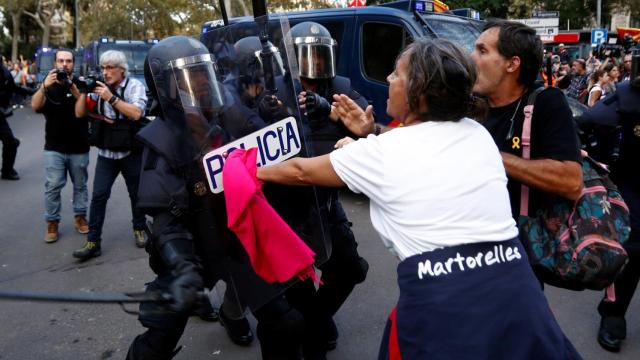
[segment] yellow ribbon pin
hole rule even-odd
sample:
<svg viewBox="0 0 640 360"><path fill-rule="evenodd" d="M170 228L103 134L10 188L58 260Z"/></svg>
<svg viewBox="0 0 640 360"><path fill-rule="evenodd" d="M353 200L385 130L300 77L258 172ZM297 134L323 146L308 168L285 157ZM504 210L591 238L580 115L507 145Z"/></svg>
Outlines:
<svg viewBox="0 0 640 360"><path fill-rule="evenodd" d="M512 138L512 149L520 149L520 138L516 136Z"/></svg>

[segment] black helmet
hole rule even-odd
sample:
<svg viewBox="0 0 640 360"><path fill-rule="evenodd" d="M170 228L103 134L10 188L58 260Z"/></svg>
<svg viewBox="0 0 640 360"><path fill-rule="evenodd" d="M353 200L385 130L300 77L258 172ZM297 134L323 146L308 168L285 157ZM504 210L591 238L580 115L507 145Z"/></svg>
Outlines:
<svg viewBox="0 0 640 360"><path fill-rule="evenodd" d="M223 86L217 81L214 58L200 41L184 36L174 36L165 39L153 46L148 52L144 69L146 81L152 96L157 102L161 110L161 119L167 123L175 134L185 146L184 153L180 158L187 156L189 160L205 151L210 145L211 136L215 127L213 120L224 104L225 95Z"/></svg>
<svg viewBox="0 0 640 360"><path fill-rule="evenodd" d="M260 54L263 48L261 41L257 36L250 36L238 40L234 45L238 69L238 77L243 84L255 84L264 82L264 74L261 55ZM272 67L275 77L284 73L282 60L278 50L271 42L267 42L271 51Z"/></svg>
<svg viewBox="0 0 640 360"><path fill-rule="evenodd" d="M291 36L295 45L297 58L299 67L299 76L304 78L313 79L330 79L336 77L336 56L337 42L331 36L330 32L323 26L314 22L303 22L296 25L291 28Z"/></svg>

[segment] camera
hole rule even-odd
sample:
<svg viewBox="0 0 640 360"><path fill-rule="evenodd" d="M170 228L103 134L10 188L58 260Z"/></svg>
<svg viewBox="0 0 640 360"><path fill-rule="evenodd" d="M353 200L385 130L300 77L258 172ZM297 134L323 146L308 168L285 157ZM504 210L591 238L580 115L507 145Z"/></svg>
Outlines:
<svg viewBox="0 0 640 360"><path fill-rule="evenodd" d="M56 73L55 71L57 81L62 82L63 82L67 81L69 77L67 72L65 70L61 69L56 69Z"/></svg>
<svg viewBox="0 0 640 360"><path fill-rule="evenodd" d="M98 74L90 74L84 80L78 79L74 79L74 82L81 93L88 93L93 91L98 84L97 81L104 83L105 81L102 75Z"/></svg>

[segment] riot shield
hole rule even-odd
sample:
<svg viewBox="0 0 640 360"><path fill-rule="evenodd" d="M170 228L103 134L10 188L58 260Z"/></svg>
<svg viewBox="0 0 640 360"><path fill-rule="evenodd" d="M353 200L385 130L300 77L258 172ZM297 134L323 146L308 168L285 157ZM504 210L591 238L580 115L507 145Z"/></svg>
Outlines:
<svg viewBox="0 0 640 360"><path fill-rule="evenodd" d="M300 91L300 85L292 75L290 61L296 58L285 55L293 52L293 44L288 33L288 23L285 16L268 22L266 17L253 22L242 22L214 29L201 36L201 40L208 48L216 60L221 53L225 59L224 64L217 64L219 73L226 74L221 84L224 93L230 93L232 106L222 105L226 110L252 118L251 124L261 124L261 128L255 131L243 133L236 131L225 141L211 148L202 158L202 165L207 178L208 188L213 197L224 197L224 186L222 176L225 160L225 153L238 148L248 149L254 147L258 149L257 167L281 162L296 156L307 157L313 155L308 122L298 107L297 95ZM319 266L327 260L332 252L327 219L330 201L321 188L309 187L295 187L272 184L265 184L263 190L269 202L278 214L315 253L315 265ZM225 264L225 276L227 287L226 302L231 291L239 304L255 310L296 282L296 278L284 284L267 284L254 274L246 257L240 260L231 257ZM238 48L248 43L242 39L258 36L261 48L254 49ZM276 100L265 109L262 105L265 96L275 96ZM261 25L268 29L270 41L264 37L264 30L260 39ZM228 126L222 121L222 129Z"/></svg>

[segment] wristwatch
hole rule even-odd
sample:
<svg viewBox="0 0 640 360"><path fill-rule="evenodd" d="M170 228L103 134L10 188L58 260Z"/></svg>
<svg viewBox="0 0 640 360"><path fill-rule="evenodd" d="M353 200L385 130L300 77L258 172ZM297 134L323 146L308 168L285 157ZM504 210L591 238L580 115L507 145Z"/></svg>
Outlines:
<svg viewBox="0 0 640 360"><path fill-rule="evenodd" d="M113 103L119 98L115 95L112 95L112 96L108 101L109 104L111 105L115 104Z"/></svg>

